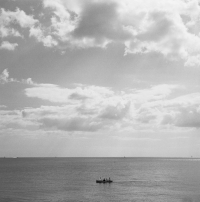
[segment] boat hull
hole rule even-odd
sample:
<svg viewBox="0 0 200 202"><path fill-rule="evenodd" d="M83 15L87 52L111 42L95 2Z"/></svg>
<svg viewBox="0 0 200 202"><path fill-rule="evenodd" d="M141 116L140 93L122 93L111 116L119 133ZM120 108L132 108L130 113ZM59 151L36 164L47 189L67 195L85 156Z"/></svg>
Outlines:
<svg viewBox="0 0 200 202"><path fill-rule="evenodd" d="M108 183L112 183L114 181L110 180L109 181L107 180L108 181L101 180L96 180L96 183L104 183L102 184Z"/></svg>

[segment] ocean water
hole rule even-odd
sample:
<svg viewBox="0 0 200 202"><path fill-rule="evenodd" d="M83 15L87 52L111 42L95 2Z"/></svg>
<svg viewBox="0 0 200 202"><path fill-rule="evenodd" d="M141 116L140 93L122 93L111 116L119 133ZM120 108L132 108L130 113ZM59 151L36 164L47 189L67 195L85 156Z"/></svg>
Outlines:
<svg viewBox="0 0 200 202"><path fill-rule="evenodd" d="M0 158L0 202L63 202L67 201L74 202L78 201L97 202L115 201L149 202L200 202L200 159L195 159L145 158L4 158ZM100 177L110 177L114 182L110 184L96 184L96 180Z"/></svg>

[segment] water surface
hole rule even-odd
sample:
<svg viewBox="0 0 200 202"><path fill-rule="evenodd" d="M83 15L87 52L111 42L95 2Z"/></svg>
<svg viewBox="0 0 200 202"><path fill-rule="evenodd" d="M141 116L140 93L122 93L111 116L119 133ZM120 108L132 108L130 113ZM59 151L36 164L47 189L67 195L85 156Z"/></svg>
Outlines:
<svg viewBox="0 0 200 202"><path fill-rule="evenodd" d="M25 201L34 202L38 201L45 202L83 201L110 201L157 202L200 202L200 159L188 159L148 158L14 158L2 158L0 161L0 202L21 202ZM110 184L96 184L95 180L100 177L110 177L114 182Z"/></svg>

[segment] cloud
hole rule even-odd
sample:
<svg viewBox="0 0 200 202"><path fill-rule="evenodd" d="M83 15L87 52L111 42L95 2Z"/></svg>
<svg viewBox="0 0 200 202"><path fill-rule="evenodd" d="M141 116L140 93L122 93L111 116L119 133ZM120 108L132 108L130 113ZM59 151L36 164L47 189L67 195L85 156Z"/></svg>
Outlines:
<svg viewBox="0 0 200 202"><path fill-rule="evenodd" d="M0 76L0 79L1 83L5 83L8 82L9 73L7 69L5 69Z"/></svg>
<svg viewBox="0 0 200 202"><path fill-rule="evenodd" d="M0 12L0 18L1 24L5 26L9 26L13 23L19 24L22 28L29 28L31 27L39 21L35 19L34 20L33 16L30 16L26 14L22 9L21 11L18 7L15 11L6 11L6 10L2 8Z"/></svg>
<svg viewBox="0 0 200 202"><path fill-rule="evenodd" d="M48 8L52 9L49 11L53 14L52 15L50 19L50 24L49 28L45 28L48 34L48 37L52 37L51 40L54 40L54 45L58 45L60 41L61 42L64 42L68 44L73 43L73 41L71 37L71 33L75 28L77 22L76 17L77 19L77 15L74 12L70 11L64 6L62 2L58 0L54 1L48 0L44 0L43 3L45 9ZM47 30L51 30L50 32Z"/></svg>
<svg viewBox="0 0 200 202"><path fill-rule="evenodd" d="M51 7L54 11L55 16L51 18L51 27L55 30L53 34L55 38L59 36L59 40L63 42L65 41L67 46L82 47L82 48L95 46L104 48L110 43L120 42L125 44L125 54L135 54L139 53L144 54L152 52L156 52L171 60L183 60L186 66L194 66L199 65L200 42L199 31L193 29L193 27L197 26L200 9L197 0L185 1L177 0L179 1L165 0L161 2L157 0L151 0L147 3L146 1L131 1L127 0L122 2L116 1L107 2L105 1L97 1L93 2L87 1L81 4L75 4L76 12L73 13L69 4L64 4L64 1L58 1L52 2L47 0L43 2L45 7Z"/></svg>
<svg viewBox="0 0 200 202"><path fill-rule="evenodd" d="M37 84L33 82L31 78L26 79L22 79L21 81L14 78L10 78L9 75L8 69L4 69L2 73L0 75L0 83L3 84L11 82L15 82L20 83L31 85L35 85Z"/></svg>
<svg viewBox="0 0 200 202"><path fill-rule="evenodd" d="M6 27L3 25L1 25L0 28L0 37L3 38L10 36L19 37L23 37L18 31L12 28Z"/></svg>
<svg viewBox="0 0 200 202"><path fill-rule="evenodd" d="M31 111L27 110L23 111L24 117L28 117L34 114L45 129L53 129L69 131L94 131L101 130L112 127L119 121L129 115L130 103L126 100L122 99L120 95L116 95L115 92L108 88L96 86L78 85L77 87L69 89L70 88L62 88L58 86L50 84L37 84L33 86L25 89L25 92L28 97L36 97L43 100L47 100L54 103L57 103L58 107L45 108L41 109L40 113L36 115L36 111Z"/></svg>
<svg viewBox="0 0 200 202"><path fill-rule="evenodd" d="M84 85L77 87L73 89L66 88L62 88L56 85L50 84L39 84L27 89L26 87L25 92L28 97L35 97L53 102L57 102L64 103L76 100L83 100L87 99L92 98L95 100L102 99L103 97L107 97L114 92L112 92L112 91L107 88L95 86L84 86Z"/></svg>
<svg viewBox="0 0 200 202"><path fill-rule="evenodd" d="M136 120L141 123L147 124L151 122L151 121L155 121L158 115L157 111L152 108L142 107L138 110Z"/></svg>
<svg viewBox="0 0 200 202"><path fill-rule="evenodd" d="M169 58L173 59L178 56L179 58L187 56L186 47L186 43L189 37L186 28L183 24L180 16L174 13L163 11L152 11L147 13L146 13L136 36L135 40L129 41L126 43L127 47L126 51L132 53L141 53L158 52Z"/></svg>
<svg viewBox="0 0 200 202"><path fill-rule="evenodd" d="M39 126L39 125L36 121L29 119L23 119L21 114L20 110L12 110L14 111L8 110L0 110L0 128L1 130L6 128L10 130L19 130L23 129L30 130L38 130Z"/></svg>
<svg viewBox="0 0 200 202"><path fill-rule="evenodd" d="M41 126L45 127L50 128L55 128L59 130L70 131L82 131L93 132L99 130L102 126L101 122L97 122L93 119L87 118L74 117L72 118L55 118L57 119L51 118L45 118L39 121L44 125Z"/></svg>
<svg viewBox="0 0 200 202"><path fill-rule="evenodd" d="M109 105L104 108L101 113L99 117L103 118L104 119L118 120L124 118L129 111L130 109L130 103L125 103L127 104L123 105L120 103L116 104L118 105L112 106L114 105Z"/></svg>
<svg viewBox="0 0 200 202"><path fill-rule="evenodd" d="M25 90L25 94L29 97L35 97L46 100L53 102L66 102L69 95L69 94L68 90L63 90L65 89L60 88L56 85L50 84L40 84L35 86L34 86L31 88L26 88Z"/></svg>
<svg viewBox="0 0 200 202"><path fill-rule="evenodd" d="M170 100L166 103L165 102L165 107L167 111L167 113L164 113L162 124L170 124L174 125L178 127L199 128L200 126L200 94L198 93L192 93L194 94L184 95L186 96L181 96L177 98Z"/></svg>
<svg viewBox="0 0 200 202"><path fill-rule="evenodd" d="M14 111L14 115L1 110L1 113L7 114L7 118L1 122L2 127L6 125L10 127L20 127L32 130L33 128L49 130L72 131L85 131L91 132L107 130L129 131L142 130L173 130L175 131L199 128L200 124L200 93L192 93L176 97L174 96L182 92L183 86L165 84L154 86L144 89L130 89L126 91L114 91L113 89L104 87L78 84L75 85L71 88L63 88L54 84L40 84L35 82L30 78L19 81L9 77L9 73L7 69L5 69L0 76L0 81L2 84L10 82L19 82L27 85L24 91L25 95L30 99L35 98L48 101L51 106L42 106L38 108L26 108L21 111ZM15 123L16 115L18 120L16 125Z"/></svg>
<svg viewBox="0 0 200 202"><path fill-rule="evenodd" d="M179 111L175 120L175 125L179 127L189 127L200 128L200 107L199 105L197 106L191 106L187 108L181 108Z"/></svg>
<svg viewBox="0 0 200 202"><path fill-rule="evenodd" d="M0 49L6 49L4 50L14 51L15 49L18 45L17 43L11 43L7 41L3 41L0 47Z"/></svg>
<svg viewBox="0 0 200 202"><path fill-rule="evenodd" d="M2 73L0 75L0 83L3 84L10 82L19 82L17 80L13 78L9 78L9 74L8 69L4 69Z"/></svg>
<svg viewBox="0 0 200 202"><path fill-rule="evenodd" d="M65 37L69 46L82 47L82 48L95 46L105 48L110 43L120 42L125 44L125 54L144 54L152 52L156 52L161 54L166 58L172 60L183 60L186 66L195 66L199 65L200 51L200 39L199 34L200 30L194 29L198 23L198 16L200 16L200 7L197 0L185 1L177 0L179 1L165 0L161 2L158 0L151 0L147 3L146 1L131 1L127 0L122 2L116 1L107 2L105 1L99 1L91 2L87 1L79 7L79 13L74 14L74 19L72 20L72 15L62 1L55 1L54 3L47 1L45 1L46 6L50 6L56 10L54 13L57 17L61 19L58 21L56 17L52 18L52 26L56 31L57 36L64 39ZM68 30L66 31L63 25L64 16L66 21L65 26L68 25ZM58 17L58 13L62 16Z"/></svg>
<svg viewBox="0 0 200 202"><path fill-rule="evenodd" d="M50 121L54 122L55 127L64 128L65 123L68 127L68 120L71 124L70 120L76 120L77 118L81 118L86 121L87 124L90 119L91 122L98 123L97 125L102 129L106 127L132 127L139 122L143 124L149 123L148 119L149 120L156 120L151 124L155 124L159 125L159 121L157 119L158 114L156 108L158 104L163 102L171 93L175 89L179 87L171 85L166 85L155 86L149 89L134 91L130 91L129 93L123 92L115 92L111 89L103 87L81 85L77 87L71 89L65 88L61 88L58 86L50 84L39 84L25 89L25 92L28 97L37 97L37 98L50 101L54 103L62 104L62 110L56 109L56 113L52 116L48 117L44 117L40 120L45 120L45 122L41 122L47 126ZM148 106L147 102L148 100L151 104ZM63 122L59 125L59 121ZM161 111L159 117L162 113ZM159 120L162 118L160 116Z"/></svg>
<svg viewBox="0 0 200 202"><path fill-rule="evenodd" d="M133 93L132 97L135 101L136 99L138 103L142 103L151 101L162 100L166 98L171 94L173 90L181 88L180 86L176 85L160 84L161 85L153 86L148 89L137 90L133 91L134 95Z"/></svg>
<svg viewBox="0 0 200 202"><path fill-rule="evenodd" d="M161 54L167 58L172 60L179 59L184 60L186 66L193 66L199 64L199 58L200 48L199 50L200 39L198 33L188 29L188 23L192 24L196 26L198 22L197 18L200 14L200 8L197 0L189 1L175 1L177 2L169 1L163 1L160 4L159 1L151 0L151 2L154 7L148 4L145 6L142 0L134 10L134 7L132 11L133 13L132 18L135 14L137 20L133 21L132 25L127 25L127 29L128 29L134 34L134 39L125 42L126 46L126 54L129 53L135 54L140 53L144 54L151 52L157 52ZM183 19L189 18L189 22ZM196 5L196 8L193 6Z"/></svg>
<svg viewBox="0 0 200 202"><path fill-rule="evenodd" d="M200 97L199 93L192 93L194 94L189 94L184 96L180 96L173 99L158 100L155 102L153 102L141 105L141 107L137 110L136 115L137 113L136 118L139 123L142 123L149 124L149 126L153 126L162 130L166 127L167 127L167 129L171 128L173 130L180 128L199 128L200 122L199 115L200 109L199 111L200 107L199 100L200 102Z"/></svg>
<svg viewBox="0 0 200 202"><path fill-rule="evenodd" d="M45 37L44 32L40 26L33 26L35 27L31 27L30 30L29 35L30 37L34 37L37 41L43 43L44 46L47 47L53 47L58 45L58 42L50 35L46 35Z"/></svg>
<svg viewBox="0 0 200 202"><path fill-rule="evenodd" d="M22 9L21 11L18 7L15 11L4 10L6 9L1 8L0 11L0 38L17 37L21 37L21 38L25 37L19 32L21 31L16 29L20 29L15 25L19 25L22 29L27 28L29 29L37 23L38 23L38 20L34 19L33 16L30 16L26 14ZM18 45L17 43L11 43L8 41L2 41L0 48L1 49L7 50L14 51Z"/></svg>
<svg viewBox="0 0 200 202"><path fill-rule="evenodd" d="M91 38L95 39L96 43L103 43L103 41L108 40L111 42L114 41L123 41L131 37L129 32L123 29L123 25L120 23L119 14L117 9L118 7L117 3L110 1L112 2L108 2L102 1L103 2L96 1L98 2L93 2L85 6L80 15L80 19L76 28L74 32L75 37L86 38Z"/></svg>
<svg viewBox="0 0 200 202"><path fill-rule="evenodd" d="M43 0L43 10L44 16L37 15L38 19L31 15L27 15L24 11L18 8L14 11L1 9L0 18L0 38L11 37L24 37L22 32L16 29L16 24L20 26L22 30L29 29L29 37L34 37L37 42L41 43L46 47L59 49L63 54L67 48L88 48L95 47L106 48L111 43L120 43L124 44L124 54L146 54L154 52L161 54L165 59L174 60L179 60L184 62L185 66L199 66L200 62L200 29L198 25L198 20L200 16L200 7L197 0L192 0L188 1L180 0L175 1L171 0L148 0L150 1L142 0L127 0L121 1L113 0L108 2L104 0L92 1L82 1L78 0L72 1L52 0ZM18 44L14 43L12 46L1 46L1 49L5 47L10 50L14 50Z"/></svg>

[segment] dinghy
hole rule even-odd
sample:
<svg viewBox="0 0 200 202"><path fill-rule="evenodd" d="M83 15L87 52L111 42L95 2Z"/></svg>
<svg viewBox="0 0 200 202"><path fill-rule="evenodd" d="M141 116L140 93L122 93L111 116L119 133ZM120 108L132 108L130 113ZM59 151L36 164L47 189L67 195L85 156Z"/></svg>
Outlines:
<svg viewBox="0 0 200 202"><path fill-rule="evenodd" d="M102 179L104 180L96 180L96 183L112 183L114 181L110 180Z"/></svg>

